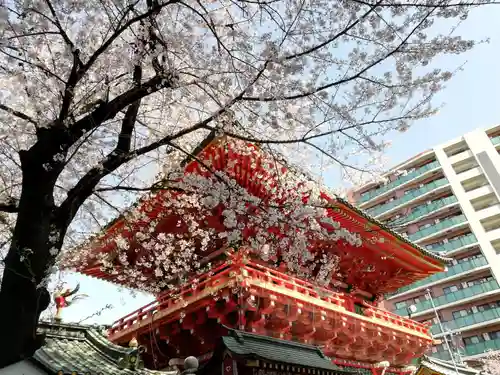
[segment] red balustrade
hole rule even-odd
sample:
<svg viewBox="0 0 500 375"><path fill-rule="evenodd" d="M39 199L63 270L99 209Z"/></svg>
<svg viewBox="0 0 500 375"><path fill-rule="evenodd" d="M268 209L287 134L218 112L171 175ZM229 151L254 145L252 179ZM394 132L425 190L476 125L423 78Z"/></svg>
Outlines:
<svg viewBox="0 0 500 375"><path fill-rule="evenodd" d="M399 326L419 332L426 335L430 335L429 327L424 324L405 318L374 306L370 306L365 309L364 315L370 317L386 321L393 324Z"/></svg>
<svg viewBox="0 0 500 375"><path fill-rule="evenodd" d="M306 281L292 277L283 273L263 267L255 263L249 262L245 268L249 276L255 279L261 280L272 283L281 287L295 291L307 296L319 299L323 301L345 307L345 297L344 295L325 288L319 287Z"/></svg>
<svg viewBox="0 0 500 375"><path fill-rule="evenodd" d="M157 300L125 316L114 323L110 330L110 335L124 330L148 318L152 320L155 313L170 309L175 310L176 305L179 305L179 310L185 307L186 300L209 288L216 286L223 279L233 279L237 276L242 276L248 280L253 280L275 285L316 299L342 307L349 311L353 312L353 297L321 287L309 282L266 267L254 262L239 263L235 262L230 264L224 263L213 270L197 277L193 277L181 287L174 290L165 291L157 296ZM429 336L429 327L371 305L366 302L363 315L420 333Z"/></svg>
<svg viewBox="0 0 500 375"><path fill-rule="evenodd" d="M173 308L176 304L180 304L184 297L190 297L194 293L203 291L206 287L212 287L216 281L225 276L229 276L229 273L234 270L225 264L210 272L211 276L208 276L198 279L194 277L187 283L183 286L174 290L164 292L157 297L157 300L152 302L114 322L109 332L111 334L124 330L137 323L145 319L150 318L157 312L163 310ZM199 280L199 282L194 283L195 280Z"/></svg>

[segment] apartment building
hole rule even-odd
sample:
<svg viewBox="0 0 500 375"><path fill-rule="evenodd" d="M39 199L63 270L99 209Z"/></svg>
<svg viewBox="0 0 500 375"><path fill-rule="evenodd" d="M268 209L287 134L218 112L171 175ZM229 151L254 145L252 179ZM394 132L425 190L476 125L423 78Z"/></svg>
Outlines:
<svg viewBox="0 0 500 375"><path fill-rule="evenodd" d="M387 181L383 183L372 183L354 191L353 198L359 207L423 247L440 254L455 259L446 272L432 276L401 289L386 298L385 307L394 312L432 325L432 334L442 342L433 348L431 355L443 359L451 359L444 340L450 342L453 354L459 351L461 359L468 361L479 359L489 350L500 350L500 172L500 126L484 130L478 130L422 153L397 166L387 173Z"/></svg>

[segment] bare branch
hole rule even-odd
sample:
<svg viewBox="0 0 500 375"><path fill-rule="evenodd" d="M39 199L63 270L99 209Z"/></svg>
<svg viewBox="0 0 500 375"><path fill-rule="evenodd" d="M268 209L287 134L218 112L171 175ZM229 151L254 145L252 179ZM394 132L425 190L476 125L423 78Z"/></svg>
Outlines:
<svg viewBox="0 0 500 375"><path fill-rule="evenodd" d="M0 212L14 213L18 212L18 201L15 199L11 197L7 198L2 201L0 201Z"/></svg>
<svg viewBox="0 0 500 375"><path fill-rule="evenodd" d="M50 0L45 0L46 3L51 13L54 18L52 21L59 31L60 34L72 52L74 56L75 60L75 65L79 66L83 65L76 50L74 44L69 37L63 28L58 18L55 10Z"/></svg>
<svg viewBox="0 0 500 375"><path fill-rule="evenodd" d="M104 122L113 118L127 106L143 98L144 97L160 90L160 89L172 87L172 82L165 77L159 76L157 75L139 86L136 86L107 103L102 104L90 114L79 120L71 127L71 134L72 138L71 143L74 143L82 135L86 132L98 126Z"/></svg>
<svg viewBox="0 0 500 375"><path fill-rule="evenodd" d="M243 96L241 100L249 101L270 102L280 100L294 100L307 97L321 91L353 81L363 76L367 71L376 66L401 50L406 44L409 39L415 32L431 14L435 9L434 7L408 34L394 49L383 56L366 65L365 67L349 77L345 78L326 84L305 92L298 94L280 97L257 97Z"/></svg>
<svg viewBox="0 0 500 375"><path fill-rule="evenodd" d="M465 7L495 4L500 4L500 2L491 0L478 0L480 1L459 2L449 3L441 1L431 2L427 1L419 2L405 2L391 1L387 2L381 1L376 7L388 7L395 8L400 7L423 8L444 9L448 8L461 7L459 8ZM375 4L369 1L359 0L351 0L354 2L359 3L365 5L373 6Z"/></svg>
<svg viewBox="0 0 500 375"><path fill-rule="evenodd" d="M122 153L129 153L131 146L131 140L132 134L141 102L140 98L129 106L122 121L122 126L121 131L119 135L118 143L115 151ZM141 84L142 70L140 66L135 66L133 75L133 79L136 87L140 87Z"/></svg>
<svg viewBox="0 0 500 375"><path fill-rule="evenodd" d="M310 48L304 50L298 53L289 55L284 58L284 60L289 60L308 55L315 52L339 39L341 37L345 35L351 30L366 19L366 17L370 15L383 0L379 0L376 4L370 4L370 9L345 28L327 40Z"/></svg>
<svg viewBox="0 0 500 375"><path fill-rule="evenodd" d="M148 18L153 14L158 12L165 7L172 4L177 2L177 0L171 0L163 3L159 4L155 1L155 6L148 9L148 11L133 18L128 21L122 26L116 29L116 30L92 55L87 62L83 67L81 73L88 71L99 57L111 46L114 41L118 38L127 30L133 25ZM134 4L130 5L130 9L134 8Z"/></svg>
<svg viewBox="0 0 500 375"><path fill-rule="evenodd" d="M27 115L19 111L13 109L5 105L1 104L0 103L0 108L8 113L13 115L19 118L29 122L35 125L36 126L38 126L38 124L34 119Z"/></svg>

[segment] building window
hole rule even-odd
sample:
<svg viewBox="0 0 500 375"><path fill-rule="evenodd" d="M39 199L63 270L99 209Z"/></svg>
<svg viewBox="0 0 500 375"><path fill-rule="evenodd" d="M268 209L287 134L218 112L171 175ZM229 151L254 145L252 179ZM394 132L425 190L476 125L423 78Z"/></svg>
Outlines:
<svg viewBox="0 0 500 375"><path fill-rule="evenodd" d="M430 227L433 225L431 223L427 223L421 226L419 226L419 231Z"/></svg>
<svg viewBox="0 0 500 375"><path fill-rule="evenodd" d="M488 277L483 278L470 281L466 282L467 287L474 287L472 286L483 284L489 282L493 280L493 278L492 276L488 276Z"/></svg>
<svg viewBox="0 0 500 375"><path fill-rule="evenodd" d="M462 309L464 310L454 311L452 314L454 319L457 319L461 317L465 317L465 316L469 315L469 311L466 309Z"/></svg>
<svg viewBox="0 0 500 375"><path fill-rule="evenodd" d="M477 306L477 310L481 312L500 307L500 301L494 301L496 302L492 302L484 304Z"/></svg>
<svg viewBox="0 0 500 375"><path fill-rule="evenodd" d="M457 264L461 264L472 260L480 258L483 255L481 254L476 254L474 255L473 255L457 260Z"/></svg>
<svg viewBox="0 0 500 375"><path fill-rule="evenodd" d="M489 336L490 340L492 340L499 339L500 337L500 331L496 331L492 332L489 332Z"/></svg>
<svg viewBox="0 0 500 375"><path fill-rule="evenodd" d="M395 305L396 309L402 309L407 307L407 301L402 301L400 302L396 302Z"/></svg>
<svg viewBox="0 0 500 375"><path fill-rule="evenodd" d="M460 289L455 285L454 285L447 287L443 288L443 293L445 294L454 293L452 292L456 292Z"/></svg>
<svg viewBox="0 0 500 375"><path fill-rule="evenodd" d="M489 310L489 304L485 304L477 306L477 308L479 312L483 312L487 310Z"/></svg>
<svg viewBox="0 0 500 375"><path fill-rule="evenodd" d="M470 345L479 344L479 343L484 341L484 338L480 336L472 336L463 339L465 345Z"/></svg>
<svg viewBox="0 0 500 375"><path fill-rule="evenodd" d="M445 345L443 344L439 344L435 346L432 349L432 351L433 353L445 351L446 349Z"/></svg>

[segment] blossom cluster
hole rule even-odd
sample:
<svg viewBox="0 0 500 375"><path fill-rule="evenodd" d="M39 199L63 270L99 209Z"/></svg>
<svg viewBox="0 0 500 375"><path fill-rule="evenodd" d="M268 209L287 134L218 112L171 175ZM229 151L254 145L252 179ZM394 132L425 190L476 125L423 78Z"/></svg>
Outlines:
<svg viewBox="0 0 500 375"><path fill-rule="evenodd" d="M487 353L486 357L481 360L483 373L485 375L500 375L500 354L497 352L492 351Z"/></svg>
<svg viewBox="0 0 500 375"><path fill-rule="evenodd" d="M56 230L66 235L50 251L50 259L60 252L63 239L65 248L87 238L138 196L130 189L147 187L164 163L188 157L212 133L261 144L265 149L280 150L291 163L324 174L341 169L341 179L355 184L380 173L390 132L406 132L413 122L436 113L433 97L454 74L441 67L441 56L468 52L477 42L458 35L457 23L462 23L472 9L490 1L472 0L466 3L450 0L379 1L341 0L262 0L235 2L231 0L146 1L112 0L0 0L0 153L0 202L21 199L28 180L21 166L20 151L31 151L36 144L51 153L37 166L54 184L45 198L54 212L86 175L99 175L96 185L75 190L93 192L70 211L77 214ZM279 227L284 217L300 229L289 239L297 248L287 261L304 259L300 225L322 232L322 226L303 217L325 217L312 194L306 208L297 204L299 193L282 212L272 206L261 224L241 207L232 207L232 201L250 200L249 205L261 205L248 197L229 198L235 194L231 176L219 175L216 180L185 177L185 184L222 190L215 197L202 190L174 198L198 211L222 204L230 208L221 213L226 227L224 242L242 241L236 227L243 225ZM0 249L9 247L18 213L0 214ZM185 218L203 249L215 234ZM268 252L279 252L285 240L266 234L266 242L254 234L252 248L271 242ZM121 166L105 169L105 160L116 155L123 156ZM173 239L166 234L157 244L147 243L143 246L167 248ZM157 274L183 269L180 264L156 269ZM341 228L322 236L348 237ZM39 214L26 209L24 223ZM172 203L165 203L167 210L183 210ZM154 265L158 260L140 258L139 262ZM119 153L115 148L123 143L128 143ZM131 123L130 134L121 134ZM71 136L61 137L61 128ZM244 225L238 215L248 217ZM135 114L131 122L126 113ZM117 240L122 248L127 242ZM223 181L226 191L218 186ZM33 210L41 205L29 205Z"/></svg>
<svg viewBox="0 0 500 375"><path fill-rule="evenodd" d="M100 262L104 271L116 275L116 279L141 289L156 292L168 287L173 278L202 268L202 259L217 246L248 249L264 260L280 258L288 271L304 277L313 278L320 284L328 284L337 269L339 258L330 251L342 241L356 247L363 245L359 233L352 233L331 218L330 205L334 202L320 190L318 185L275 160L273 156L241 141L231 141L226 147L233 156L223 168L218 168L220 159L216 157L211 161L204 158L197 162L197 168L190 172L184 172L183 177L161 191L153 193L143 199L142 205L127 213L123 219L126 224L120 234L91 241L86 248L67 253L63 265L81 267L90 262ZM111 240L113 249L112 253L95 253L104 245ZM221 225L214 225L208 220L215 217ZM250 158L246 165L242 160L246 157ZM124 235L128 230L132 235Z"/></svg>

